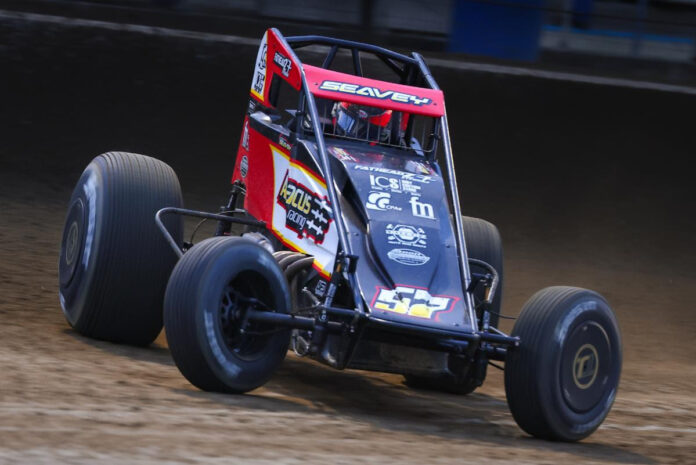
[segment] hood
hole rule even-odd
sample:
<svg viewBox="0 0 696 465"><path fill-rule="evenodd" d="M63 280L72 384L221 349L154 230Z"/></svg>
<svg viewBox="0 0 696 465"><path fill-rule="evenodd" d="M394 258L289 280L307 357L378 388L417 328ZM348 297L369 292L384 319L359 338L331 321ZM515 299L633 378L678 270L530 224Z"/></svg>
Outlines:
<svg viewBox="0 0 696 465"><path fill-rule="evenodd" d="M350 203L362 221L358 228L356 219L346 218L354 253L361 252L358 264L358 279L365 299L372 312L377 312L389 319L427 319L434 323L465 326L468 319L466 312L466 300L463 295L455 244L443 179L437 171L422 157L402 150L351 144L340 145L328 143L327 150L333 158L334 174L342 189L344 198L351 198Z"/></svg>

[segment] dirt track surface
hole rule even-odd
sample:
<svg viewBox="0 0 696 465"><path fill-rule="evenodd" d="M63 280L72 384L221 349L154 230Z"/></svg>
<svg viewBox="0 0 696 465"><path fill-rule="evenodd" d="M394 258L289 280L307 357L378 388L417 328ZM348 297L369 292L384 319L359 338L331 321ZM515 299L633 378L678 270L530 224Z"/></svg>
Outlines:
<svg viewBox="0 0 696 465"><path fill-rule="evenodd" d="M92 157L111 148L146 153L167 160L180 174L188 207L214 209L223 200L239 133L253 57L250 49L212 43L6 21L0 22L1 104L0 128L0 463L385 463L636 463L696 463L696 363L694 303L696 278L694 195L686 160L696 146L692 120L676 117L696 103L692 97L434 70L447 95L452 121L465 214L484 217L499 225L506 245L505 312L515 315L532 292L547 285L570 284L596 289L607 297L617 313L624 337L625 367L616 405L600 430L580 444L560 444L530 439L516 427L505 403L501 374L492 370L482 389L467 397L409 390L398 376L359 372L338 372L291 355L268 385L242 397L202 393L186 382L171 361L163 336L150 348L132 348L86 339L70 330L61 313L57 296L57 260L64 210L74 182Z"/></svg>

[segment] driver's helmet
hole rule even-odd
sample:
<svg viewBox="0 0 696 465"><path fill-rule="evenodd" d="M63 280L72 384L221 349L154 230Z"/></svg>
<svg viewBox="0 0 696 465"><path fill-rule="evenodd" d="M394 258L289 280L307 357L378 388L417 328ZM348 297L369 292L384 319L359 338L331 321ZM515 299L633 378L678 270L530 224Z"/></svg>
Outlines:
<svg viewBox="0 0 696 465"><path fill-rule="evenodd" d="M387 110L373 107L342 102L336 102L332 109L332 115L333 123L337 135L385 143L389 141L391 135L392 121L392 110Z"/></svg>

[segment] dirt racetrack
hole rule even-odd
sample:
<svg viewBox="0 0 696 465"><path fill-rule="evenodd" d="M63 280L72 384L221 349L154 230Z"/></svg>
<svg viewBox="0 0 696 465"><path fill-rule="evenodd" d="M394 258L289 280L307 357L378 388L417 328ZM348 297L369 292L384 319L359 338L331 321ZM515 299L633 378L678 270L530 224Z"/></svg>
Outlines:
<svg viewBox="0 0 696 465"><path fill-rule="evenodd" d="M596 289L607 297L618 315L624 342L624 373L614 409L596 434L576 445L532 440L518 429L506 407L501 374L492 369L484 387L468 397L409 390L398 376L359 372L338 372L291 355L268 385L242 397L199 392L177 372L162 337L150 348L133 348L85 339L70 330L61 313L57 295L57 259L64 211L74 183L92 156L113 149L147 153L169 162L179 174L188 207L214 210L223 201L243 116L254 49L222 43L6 19L0 19L0 463L251 463L324 463L592 463L609 464L696 463L696 311L696 202L689 160L694 154L693 96L434 69L447 97L465 214L487 218L499 226L506 246L505 313L515 315L532 292L547 285L570 284Z"/></svg>

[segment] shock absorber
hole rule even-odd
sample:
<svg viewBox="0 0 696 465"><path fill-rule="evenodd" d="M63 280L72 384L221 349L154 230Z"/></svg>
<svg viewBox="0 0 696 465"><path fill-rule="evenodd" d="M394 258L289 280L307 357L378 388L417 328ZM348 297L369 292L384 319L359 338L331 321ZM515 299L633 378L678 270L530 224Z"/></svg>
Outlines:
<svg viewBox="0 0 696 465"><path fill-rule="evenodd" d="M235 181L232 185L227 205L220 207L220 214L229 216L231 212L235 210L239 194L243 195L247 192L244 186L240 181ZM215 233L215 236L221 236L230 234L232 224L230 222L218 221Z"/></svg>

